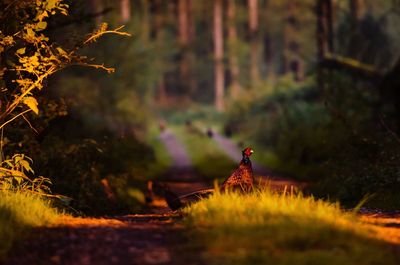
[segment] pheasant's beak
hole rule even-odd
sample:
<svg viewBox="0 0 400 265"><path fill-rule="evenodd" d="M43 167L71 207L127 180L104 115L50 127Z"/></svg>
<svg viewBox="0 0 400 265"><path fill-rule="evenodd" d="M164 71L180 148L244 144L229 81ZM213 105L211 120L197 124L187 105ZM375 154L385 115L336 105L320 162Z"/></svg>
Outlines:
<svg viewBox="0 0 400 265"><path fill-rule="evenodd" d="M249 152L252 154L255 152L252 150Z"/></svg>

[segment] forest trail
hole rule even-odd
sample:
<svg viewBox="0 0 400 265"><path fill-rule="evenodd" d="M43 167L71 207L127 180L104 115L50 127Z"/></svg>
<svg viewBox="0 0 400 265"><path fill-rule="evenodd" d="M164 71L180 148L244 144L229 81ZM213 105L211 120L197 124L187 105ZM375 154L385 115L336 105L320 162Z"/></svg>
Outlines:
<svg viewBox="0 0 400 265"><path fill-rule="evenodd" d="M179 196L185 194L210 187L200 175L196 173L195 169L194 169L190 158L184 146L171 130L165 129L159 134L159 139L164 145L172 160L171 168L161 178L160 182L165 184L175 193ZM164 200L158 200L153 207L153 212L159 213L162 212L168 212L169 209Z"/></svg>
<svg viewBox="0 0 400 265"><path fill-rule="evenodd" d="M25 240L14 247L4 265L56 265L60 264L65 265L142 264L201 265L206 263L202 258L202 249L192 243L181 222L182 218L179 214L170 212L165 204L160 203L151 209L153 213L97 218L78 218L65 216L55 226L38 228ZM184 147L171 132L166 131L161 134L160 139L166 145L174 162L169 175L164 178L164 182L170 185L170 189L180 194L207 187L206 183L199 177L191 167L191 162ZM400 215L385 215L378 213L361 215L361 218L375 230L380 238L394 245L395 250L400 252ZM221 147L236 151L232 147L232 143L223 138L216 138L220 140ZM277 188L284 186L284 182L277 179Z"/></svg>
<svg viewBox="0 0 400 265"><path fill-rule="evenodd" d="M185 237L182 226L175 220L181 218L177 215L171 214L161 214L153 215L131 215L109 218L81 218L65 217L55 226L36 229L28 238L14 247L4 265L48 265L52 264L73 265L97 265L116 264L133 265L137 264L144 265L150 264L191 265L198 265L203 264L199 251L193 248L187 249L189 239Z"/></svg>

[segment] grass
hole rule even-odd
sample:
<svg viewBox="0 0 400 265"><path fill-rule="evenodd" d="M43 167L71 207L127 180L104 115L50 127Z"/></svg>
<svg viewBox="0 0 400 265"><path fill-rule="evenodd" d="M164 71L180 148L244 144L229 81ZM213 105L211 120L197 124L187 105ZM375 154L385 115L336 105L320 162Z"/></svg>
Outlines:
<svg viewBox="0 0 400 265"><path fill-rule="evenodd" d="M180 139L186 148L195 169L203 176L208 179L224 179L231 174L231 173L237 166L237 162L231 160L218 146L213 140L202 134L192 132L185 127L181 126L174 126L173 130L179 140Z"/></svg>
<svg viewBox="0 0 400 265"><path fill-rule="evenodd" d="M149 179L153 179L158 177L166 172L171 167L172 163L172 159L165 147L163 143L158 139L158 137L160 133L158 128L154 126L150 128L149 127L149 131L147 139L147 143L151 146L154 151L155 157L155 163L148 169L147 174Z"/></svg>
<svg viewBox="0 0 400 265"><path fill-rule="evenodd" d="M375 265L380 264L390 265L399 264L394 255L385 244L372 237L373 231L358 220L354 214L342 211L338 204L333 204L300 195L286 195L263 191L248 195L241 195L236 193L224 194L217 193L209 198L192 205L185 209L187 215L186 224L193 232L198 243L205 251L205 258L212 264L272 264L276 265L291 264L301 265L312 264L334 265L339 264Z"/></svg>
<svg viewBox="0 0 400 265"><path fill-rule="evenodd" d="M49 202L42 199L37 196L25 193L18 193L0 192L0 260L4 259L6 254L12 247L14 241L21 239L29 228L47 225L55 223L60 216L60 214L53 208L51 206Z"/></svg>

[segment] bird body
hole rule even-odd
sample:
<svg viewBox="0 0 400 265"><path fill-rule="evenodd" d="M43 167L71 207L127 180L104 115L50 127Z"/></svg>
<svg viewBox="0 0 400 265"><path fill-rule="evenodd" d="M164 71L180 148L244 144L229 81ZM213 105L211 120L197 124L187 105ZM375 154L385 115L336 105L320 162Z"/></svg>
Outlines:
<svg viewBox="0 0 400 265"><path fill-rule="evenodd" d="M245 148L242 153L242 160L241 160L238 168L225 180L221 186L221 191L236 190L247 192L252 190L254 181L252 165L250 159L250 157L253 152L252 148Z"/></svg>

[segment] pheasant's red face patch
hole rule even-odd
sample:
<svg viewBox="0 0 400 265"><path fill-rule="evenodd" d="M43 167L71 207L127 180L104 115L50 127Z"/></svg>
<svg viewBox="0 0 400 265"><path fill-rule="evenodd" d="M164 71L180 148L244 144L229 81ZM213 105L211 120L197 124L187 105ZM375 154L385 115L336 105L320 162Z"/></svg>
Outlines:
<svg viewBox="0 0 400 265"><path fill-rule="evenodd" d="M250 148L249 147L245 149L244 148L243 153L247 156L251 156L252 152L253 153L255 152Z"/></svg>

